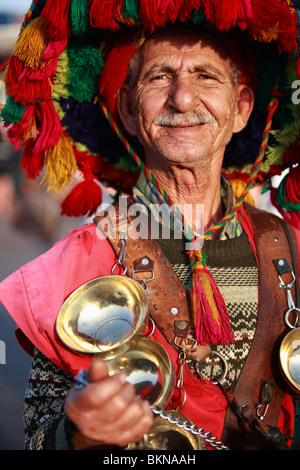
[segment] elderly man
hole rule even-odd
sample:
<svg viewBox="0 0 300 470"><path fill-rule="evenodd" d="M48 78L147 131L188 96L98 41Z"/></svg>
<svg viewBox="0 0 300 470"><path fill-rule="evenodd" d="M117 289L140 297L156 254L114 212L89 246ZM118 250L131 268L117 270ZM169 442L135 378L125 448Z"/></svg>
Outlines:
<svg viewBox="0 0 300 470"><path fill-rule="evenodd" d="M209 228L223 216L219 179L225 148L233 133L241 130L246 124L253 106L253 92L248 86L236 83L236 72L229 56L219 40L210 35L185 27L173 27L152 35L138 52L138 59L134 59L130 74L134 79L134 85L125 84L120 90L118 107L122 121L129 134L136 135L144 147L147 166L167 191L181 205L195 203L204 204L205 229ZM125 445L140 438L149 431L152 420L144 402L138 402L132 391L128 392L128 386L115 377L106 378L103 364L93 364L91 381L96 382L90 390L71 392L66 401L66 413L83 436L105 444ZM194 228L197 232L196 220Z"/></svg>
<svg viewBox="0 0 300 470"><path fill-rule="evenodd" d="M127 78L118 91L117 102L118 116L127 135L143 147L146 167L155 181L155 185L142 173L133 192L135 200L150 209L152 203L161 201L157 187L161 187L183 214L185 206L200 204L204 207L203 220L190 214L185 221L193 234L206 233L230 212L234 204L232 188L227 178L221 174L226 148L234 135L242 131L247 125L255 104L255 91L251 81L246 80L236 50L228 36L189 25L180 24L159 29L148 37L130 60ZM204 340L201 328L204 321L194 305L187 307L194 311L197 319L191 331L196 335L198 344L195 351L181 363L174 343L167 342L169 321L164 311L166 325L158 323L150 336L164 346L174 364L175 372L182 379L177 389L184 390L184 397L178 407L193 423L236 447L263 448L286 448L282 433L292 436L293 407L290 395L274 387L270 358L272 354L267 348L268 338L259 336L261 327L265 332L270 324L260 315L260 328L256 327L259 298L258 291L258 264L262 254L255 247L252 224L248 214L236 211L227 224L219 226L207 237L202 250L196 247L197 259L190 267L183 249L184 240L159 240L159 245L185 286L190 291L191 266L196 266L193 273L209 284L205 291L220 299L211 309L214 316ZM53 448L98 449L123 448L142 439L153 426L153 412L148 402L140 399L123 373L110 374L106 361L76 356L61 344L54 331L57 308L74 289L88 280L109 274L116 256L107 239L97 238L95 225L91 224L74 232L35 264L30 264L3 284L1 299L10 310L12 288L19 298L11 310L17 310L28 297L28 311L17 323L36 348L26 400L25 415L28 448ZM229 365L228 384L211 381L215 371L210 355L216 346L216 355L222 353ZM47 282L44 296L54 294L47 307L50 317L43 313L38 286ZM247 360L252 348L257 356L257 370L268 361L268 365L252 378L253 364ZM86 370L84 387L74 386L73 374L82 367ZM240 424L224 423L229 402ZM264 240L264 246L270 245L271 264L276 238L271 231ZM199 265L199 252L208 259L210 270L221 287L219 291L205 264ZM262 406L267 416L270 404L270 425L265 425L259 411ZM200 284L194 281L191 288L199 305ZM102 261L100 267L90 262L89 253ZM39 380L55 384L49 388L36 384ZM54 289L67 274L67 285ZM249 392L254 382L257 403ZM36 325L43 338L32 341L37 334ZM270 292L259 293L269 302ZM267 392L269 386L274 392L274 400ZM282 326L273 333L282 335ZM233 397L229 385L238 393ZM257 418L252 408L258 405ZM177 400L174 393L170 405ZM178 273L183 266L185 275ZM269 336L269 344L276 342ZM57 268L55 275L47 276ZM275 321L270 313L269 322ZM223 333L214 333L219 328Z"/></svg>

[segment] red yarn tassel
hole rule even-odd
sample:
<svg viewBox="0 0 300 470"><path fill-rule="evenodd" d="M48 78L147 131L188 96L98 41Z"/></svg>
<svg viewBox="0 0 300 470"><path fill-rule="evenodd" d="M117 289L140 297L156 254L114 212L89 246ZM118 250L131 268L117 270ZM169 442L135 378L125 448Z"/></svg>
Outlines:
<svg viewBox="0 0 300 470"><path fill-rule="evenodd" d="M178 2L175 0L157 0L157 11L159 15L163 17L165 22L169 21L171 22L175 21L178 11Z"/></svg>
<svg viewBox="0 0 300 470"><path fill-rule="evenodd" d="M212 344L216 345L220 344L224 345L234 342L234 334L231 328L225 302L212 276L205 265L203 265L203 260L202 253L197 250L197 260L193 267L193 274L191 290L191 301L195 327L195 336L197 341L202 345ZM194 258L194 252L190 255Z"/></svg>
<svg viewBox="0 0 300 470"><path fill-rule="evenodd" d="M240 11L243 6L243 0L223 0L222 2L218 2L218 5L216 5L216 25L219 30L223 30L227 31L233 28L237 24L238 16Z"/></svg>
<svg viewBox="0 0 300 470"><path fill-rule="evenodd" d="M20 59L13 55L10 59L10 60L6 69L4 79L8 90L15 87L18 82L18 80L24 68L23 63Z"/></svg>
<svg viewBox="0 0 300 470"><path fill-rule="evenodd" d="M34 153L33 154L34 140L30 139L26 144L22 154L21 161L21 168L25 171L26 177L30 179L34 179L38 177L43 168L44 164L44 156L42 152Z"/></svg>
<svg viewBox="0 0 300 470"><path fill-rule="evenodd" d="M27 137L31 136L31 131L30 127L32 126L32 120L34 113L34 109L35 109L34 105L26 105L25 109L22 117L18 123L14 123L8 130L7 134L11 142L15 147L16 150L19 150L22 146L22 141L25 140L24 137L27 133Z"/></svg>
<svg viewBox="0 0 300 470"><path fill-rule="evenodd" d="M60 139L61 135L61 123L59 117L52 101L48 100L49 101L41 102L37 105L36 110L37 119L41 124L39 131L39 134L33 149L34 152L42 152L56 145Z"/></svg>
<svg viewBox="0 0 300 470"><path fill-rule="evenodd" d="M285 197L286 201L288 202L300 204L300 165L295 166L297 167L292 167L290 171L284 187Z"/></svg>
<svg viewBox="0 0 300 470"><path fill-rule="evenodd" d="M62 215L78 217L87 215L88 216L92 216L96 211L98 207L102 202L102 190L99 184L92 179L93 178L88 178L79 183L73 188L69 194L61 204L62 209L61 213Z"/></svg>
<svg viewBox="0 0 300 470"><path fill-rule="evenodd" d="M51 100L52 88L48 76L42 80L35 80L34 74L37 70L24 67L22 61L15 56L12 56L8 67L5 74L5 81L8 93L14 97L15 101L25 105L33 103L40 100ZM33 75L33 79L30 78L31 72Z"/></svg>
<svg viewBox="0 0 300 470"><path fill-rule="evenodd" d="M255 37L264 37L264 40L270 40L274 39L274 34L278 33L278 38L279 52L285 51L287 52L291 52L297 48L297 43L294 31L297 30L297 25L298 19L296 11L290 9L286 2L279 0L252 0L253 16L253 20L248 25L249 32Z"/></svg>
<svg viewBox="0 0 300 470"><path fill-rule="evenodd" d="M296 230L300 231L300 214L298 210L292 211L288 210L280 206L276 199L276 194L277 188L273 188L271 191L270 198L273 205L278 211L284 220L285 220L291 224Z"/></svg>
<svg viewBox="0 0 300 470"><path fill-rule="evenodd" d="M238 16L238 26L242 29L246 29L248 24L248 21L253 19L253 12L251 0L243 0L242 5L239 11Z"/></svg>
<svg viewBox="0 0 300 470"><path fill-rule="evenodd" d="M139 16L141 21L145 27L152 31L156 28L164 26L168 22L174 22L179 14L180 8L180 4L179 0L141 0L140 3Z"/></svg>
<svg viewBox="0 0 300 470"><path fill-rule="evenodd" d="M240 10L243 6L243 0L222 0L221 2L217 0L202 0L205 8L205 15L207 19L217 26L218 30L229 30L235 26L237 22L238 16Z"/></svg>
<svg viewBox="0 0 300 470"><path fill-rule="evenodd" d="M76 217L83 216L92 216L96 211L98 207L102 202L102 189L99 183L95 181L94 173L99 173L101 166L101 157L95 157L87 152L79 151L74 145L73 147L74 153L78 167L83 176L83 180L76 184L76 185L61 204L62 210L62 215L72 216Z"/></svg>
<svg viewBox="0 0 300 470"><path fill-rule="evenodd" d="M90 19L92 26L105 29L109 29L114 31L118 29L119 25L117 21L117 13L121 10L122 6L124 0L91 0L90 5Z"/></svg>
<svg viewBox="0 0 300 470"><path fill-rule="evenodd" d="M52 41L49 42L44 52L43 56L43 60L46 62L53 59L58 59L60 55L65 49L67 45L68 39L69 38L63 38L62 40Z"/></svg>
<svg viewBox="0 0 300 470"><path fill-rule="evenodd" d="M47 34L49 38L56 40L62 40L69 36L71 31L70 26L70 10L71 0L61 0L58 2L55 0L47 0L46 4L41 13L41 15L46 19L47 23Z"/></svg>
<svg viewBox="0 0 300 470"><path fill-rule="evenodd" d="M191 16L194 11L194 10L199 11L199 10L203 5L203 1L201 0L183 0L180 2L180 6L178 16L179 20L183 22L191 18Z"/></svg>

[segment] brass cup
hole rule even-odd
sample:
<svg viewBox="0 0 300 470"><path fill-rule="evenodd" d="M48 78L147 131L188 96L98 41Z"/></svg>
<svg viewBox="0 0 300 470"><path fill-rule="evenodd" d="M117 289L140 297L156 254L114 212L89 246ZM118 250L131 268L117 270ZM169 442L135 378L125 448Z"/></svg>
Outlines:
<svg viewBox="0 0 300 470"><path fill-rule="evenodd" d="M148 401L150 405L155 404L161 408L165 407L169 401L174 388L175 380L174 368L170 358L164 347L156 341L146 338L142 338L137 344L131 345L127 351L120 356L110 359L107 363L110 375L122 372L127 376L127 381L133 385L137 395L143 399Z"/></svg>
<svg viewBox="0 0 300 470"><path fill-rule="evenodd" d="M290 387L295 391L300 391L300 328L295 328L286 335L283 339L281 343L279 355L280 359L281 368L283 372L285 379Z"/></svg>
<svg viewBox="0 0 300 470"><path fill-rule="evenodd" d="M136 281L128 277L115 275L110 275L97 278L86 283L74 291L64 302L58 314L56 322L56 330L59 337L66 346L73 350L105 360L111 376L122 371L127 377L127 381L133 385L137 395L146 400L152 405L164 408L170 400L175 384L175 376L173 364L164 347L157 342L148 338L143 338L142 334L148 324L148 297L143 287ZM151 449L169 449L203 450L205 446L201 438L157 416L154 420L154 425L147 439ZM137 449L138 445L134 443L129 445L127 449ZM189 421L183 414L184 421Z"/></svg>
<svg viewBox="0 0 300 470"><path fill-rule="evenodd" d="M85 283L73 292L64 302L58 314L56 322L56 330L59 337L66 346L78 352L90 355L98 355L105 360L125 352L132 343L138 342L148 323L148 297L142 286L136 281L128 277L115 275L110 275L97 278Z"/></svg>
<svg viewBox="0 0 300 470"><path fill-rule="evenodd" d="M182 423L192 426L192 422L184 415L178 411L170 410L170 415L172 415L172 422L170 422L166 419L158 415L155 416L153 425L149 433L142 440L137 443L133 443L128 446L128 450L167 450L171 451L176 450L180 451L182 450L191 451L206 450L206 445L204 439L197 434L195 434L187 430L182 426L177 426L175 422L176 420L180 419Z"/></svg>

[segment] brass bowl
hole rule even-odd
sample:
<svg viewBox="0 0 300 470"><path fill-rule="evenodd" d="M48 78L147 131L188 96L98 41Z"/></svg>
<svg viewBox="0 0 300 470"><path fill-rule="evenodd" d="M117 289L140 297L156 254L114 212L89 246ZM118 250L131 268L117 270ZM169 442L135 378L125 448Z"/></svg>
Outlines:
<svg viewBox="0 0 300 470"><path fill-rule="evenodd" d="M132 443L126 448L129 450L155 450L178 451L191 451L206 450L206 445L204 439L192 432L184 429L183 425L177 426L175 422L176 420L188 425L188 427L192 427L192 422L184 415L178 411L170 410L170 417L172 416L172 422L170 422L165 418L158 415L155 416L152 428L146 436L140 441L136 443Z"/></svg>
<svg viewBox="0 0 300 470"><path fill-rule="evenodd" d="M171 396L174 388L175 380L174 368L170 358L165 349L161 344L153 340L147 338L143 338L136 344L132 344L126 352L111 359L107 363L110 375L118 373L124 373L127 377L127 381L133 385L137 394L143 399L148 401L150 405L155 404L160 407L165 407Z"/></svg>
<svg viewBox="0 0 300 470"><path fill-rule="evenodd" d="M115 275L98 277L86 283L74 291L64 302L58 314L56 322L56 332L65 345L78 352L92 355L99 354L105 359L117 353L120 354L129 347L129 343L138 341L148 323L148 297L142 286L136 281L128 277Z"/></svg>
<svg viewBox="0 0 300 470"><path fill-rule="evenodd" d="M300 391L300 328L295 328L286 335L283 339L280 348L280 352L279 354L281 367L286 380L292 389L296 391Z"/></svg>
<svg viewBox="0 0 300 470"><path fill-rule="evenodd" d="M148 435L148 441L147 446L149 450L153 449L172 450L187 450L191 451L196 450L206 450L206 446L204 441L200 436L186 430L168 422L163 418L159 416L156 416L151 430ZM179 412L174 410L170 412L176 418L181 418L183 422L187 422L190 426L193 423L184 415Z"/></svg>

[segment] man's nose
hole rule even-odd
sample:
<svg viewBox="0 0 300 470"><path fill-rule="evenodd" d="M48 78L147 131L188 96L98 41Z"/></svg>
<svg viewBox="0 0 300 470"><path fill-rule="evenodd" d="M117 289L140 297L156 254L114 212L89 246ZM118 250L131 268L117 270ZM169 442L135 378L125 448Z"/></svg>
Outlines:
<svg viewBox="0 0 300 470"><path fill-rule="evenodd" d="M195 108L199 102L199 94L195 87L187 77L177 77L172 83L169 92L167 104L167 107L174 112L185 113L195 109Z"/></svg>

